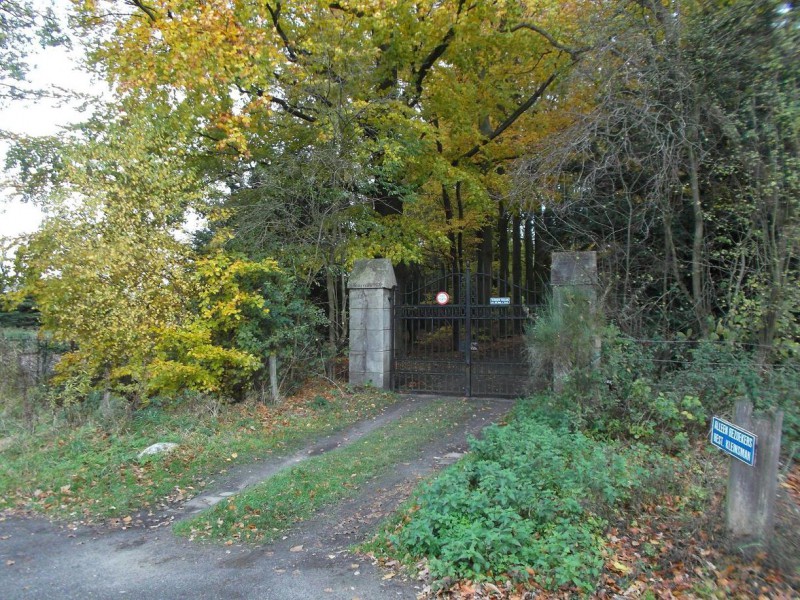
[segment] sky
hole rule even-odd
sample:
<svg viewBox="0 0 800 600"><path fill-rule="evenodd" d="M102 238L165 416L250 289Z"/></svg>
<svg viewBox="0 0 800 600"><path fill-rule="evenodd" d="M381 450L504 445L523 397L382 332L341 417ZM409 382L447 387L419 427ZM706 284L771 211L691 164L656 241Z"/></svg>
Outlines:
<svg viewBox="0 0 800 600"><path fill-rule="evenodd" d="M28 78L34 86L45 90L53 86L85 92L102 91L104 84L92 81L88 73L80 71L78 64L80 46L73 50L59 47L40 50L30 57L31 70ZM72 106L56 106L53 101L44 99L36 102L17 102L0 109L0 129L19 134L36 135L48 135L57 134L60 128L66 125L80 121L86 117ZM37 230L42 218L41 211L36 207L10 198L8 192L0 189L0 237L14 237ZM0 141L0 180L8 175L3 171L7 146Z"/></svg>

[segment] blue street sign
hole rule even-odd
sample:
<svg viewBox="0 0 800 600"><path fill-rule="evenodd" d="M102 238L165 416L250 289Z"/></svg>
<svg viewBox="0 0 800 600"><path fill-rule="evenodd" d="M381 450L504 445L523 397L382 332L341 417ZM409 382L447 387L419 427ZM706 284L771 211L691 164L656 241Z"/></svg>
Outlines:
<svg viewBox="0 0 800 600"><path fill-rule="evenodd" d="M754 466L755 462L757 439L756 435L726 421L715 416L712 418L712 424L710 436L712 444L728 454L750 466Z"/></svg>
<svg viewBox="0 0 800 600"><path fill-rule="evenodd" d="M499 305L505 306L511 304L511 297L490 297L490 305L494 306Z"/></svg>

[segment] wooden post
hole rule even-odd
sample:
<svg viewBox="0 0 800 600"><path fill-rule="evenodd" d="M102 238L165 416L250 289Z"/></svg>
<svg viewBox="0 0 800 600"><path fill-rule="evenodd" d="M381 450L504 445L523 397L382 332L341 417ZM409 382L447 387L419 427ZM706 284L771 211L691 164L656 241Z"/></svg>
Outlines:
<svg viewBox="0 0 800 600"><path fill-rule="evenodd" d="M277 357L275 353L271 353L269 356L269 373L271 390L272 402L277 404L280 400L277 372Z"/></svg>
<svg viewBox="0 0 800 600"><path fill-rule="evenodd" d="M753 404L740 399L735 406L733 423L742 428L753 432L757 437L755 465L752 467L734 458L730 459L727 505L727 527L730 536L740 542L753 543L756 547L761 545L773 534L775 506L783 411L774 411L762 417L752 418Z"/></svg>

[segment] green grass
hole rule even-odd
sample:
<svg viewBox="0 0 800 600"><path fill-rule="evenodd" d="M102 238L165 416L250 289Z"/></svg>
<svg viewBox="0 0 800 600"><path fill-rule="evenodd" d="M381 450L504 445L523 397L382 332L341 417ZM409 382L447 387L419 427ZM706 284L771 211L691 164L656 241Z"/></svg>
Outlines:
<svg viewBox="0 0 800 600"><path fill-rule="evenodd" d="M318 437L329 434L376 413L396 400L395 395L371 388L354 393L333 392L275 407L259 405L223 405L197 400L165 408L151 407L107 425L91 417L79 426L65 424L40 426L34 433L6 423L0 435L0 510L7 508L29 509L60 518L88 520L124 516L180 496L187 497L198 493L212 476L236 464L275 454L287 453ZM137 459L138 453L152 443L178 442L179 448L169 454Z"/></svg>
<svg viewBox="0 0 800 600"><path fill-rule="evenodd" d="M261 484L223 502L192 519L175 524L176 533L190 537L259 542L272 540L292 524L306 519L322 507L355 495L362 484L388 471L392 466L417 455L420 446L435 439L464 418L471 409L467 403L450 401L435 402L379 429L348 446L305 461L301 464L281 472Z"/></svg>

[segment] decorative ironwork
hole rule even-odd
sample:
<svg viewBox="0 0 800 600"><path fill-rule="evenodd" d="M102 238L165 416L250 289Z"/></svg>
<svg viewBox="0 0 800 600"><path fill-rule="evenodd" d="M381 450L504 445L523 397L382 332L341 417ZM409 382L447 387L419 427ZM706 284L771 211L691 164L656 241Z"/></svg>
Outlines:
<svg viewBox="0 0 800 600"><path fill-rule="evenodd" d="M529 296L484 274L471 274L468 269L464 274L446 274L396 296L394 312L393 382L398 391L493 397L516 397L525 393L529 380L524 337L525 324L533 315L533 307L522 303L494 304L491 293L499 289L521 299ZM450 304L442 306L436 303L437 294L443 291L450 295Z"/></svg>

